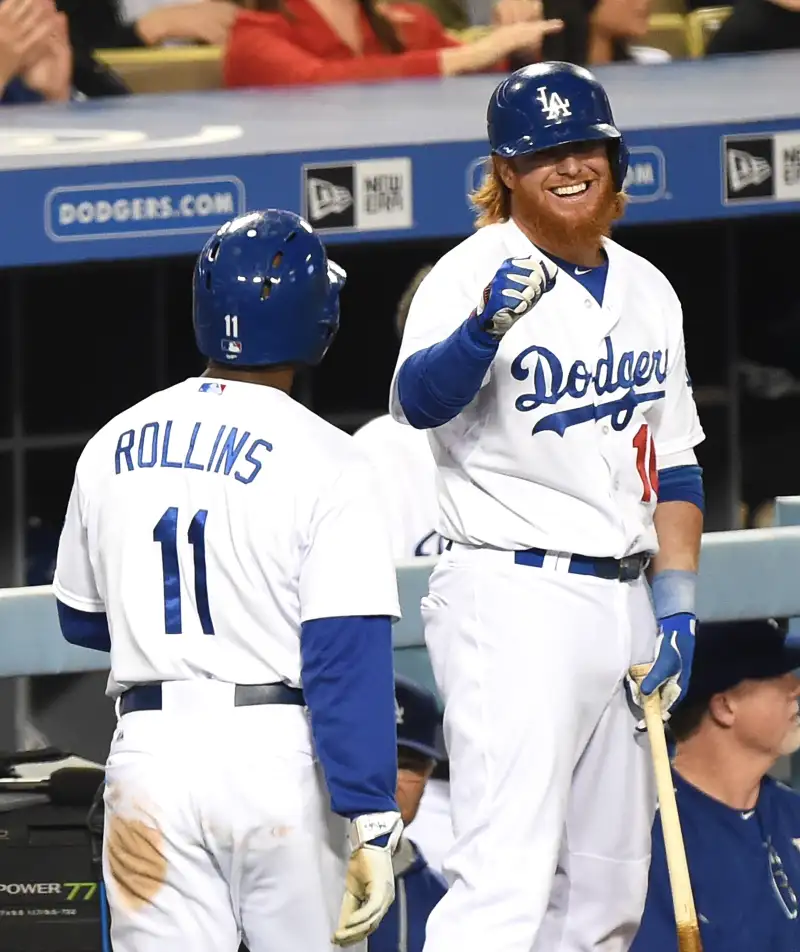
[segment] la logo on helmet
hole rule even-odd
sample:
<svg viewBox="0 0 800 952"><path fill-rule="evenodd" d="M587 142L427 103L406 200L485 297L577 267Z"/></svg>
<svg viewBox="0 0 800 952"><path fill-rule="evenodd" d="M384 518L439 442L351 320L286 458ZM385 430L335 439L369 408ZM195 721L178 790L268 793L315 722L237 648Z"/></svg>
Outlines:
<svg viewBox="0 0 800 952"><path fill-rule="evenodd" d="M548 95L546 86L537 87L538 94L537 99L541 104L542 108L542 112L546 114L548 120L552 121L571 116L571 112L569 99L562 99L558 92L554 92Z"/></svg>

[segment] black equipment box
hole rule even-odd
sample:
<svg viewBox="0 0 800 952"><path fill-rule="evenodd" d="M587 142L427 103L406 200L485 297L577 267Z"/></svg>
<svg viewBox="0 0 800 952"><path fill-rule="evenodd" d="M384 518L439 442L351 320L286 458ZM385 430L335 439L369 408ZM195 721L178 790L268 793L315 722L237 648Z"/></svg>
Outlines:
<svg viewBox="0 0 800 952"><path fill-rule="evenodd" d="M47 802L0 811L0 951L5 952L104 952L103 933L105 897L100 886L101 871L97 862L98 851L88 828L86 808L57 806Z"/></svg>

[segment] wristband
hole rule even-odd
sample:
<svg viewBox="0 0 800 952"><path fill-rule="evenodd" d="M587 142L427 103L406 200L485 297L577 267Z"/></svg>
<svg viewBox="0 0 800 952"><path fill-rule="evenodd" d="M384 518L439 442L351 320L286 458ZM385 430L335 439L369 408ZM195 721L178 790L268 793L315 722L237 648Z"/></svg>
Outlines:
<svg viewBox="0 0 800 952"><path fill-rule="evenodd" d="M651 584L651 588L656 618L661 619L675 614L684 613L695 614L697 572L682 570L665 570L654 575Z"/></svg>
<svg viewBox="0 0 800 952"><path fill-rule="evenodd" d="M401 814L397 812L387 812L383 813L367 814L352 819L350 827L350 841L352 850L354 851L384 835L389 835L389 842L394 848L402 830Z"/></svg>

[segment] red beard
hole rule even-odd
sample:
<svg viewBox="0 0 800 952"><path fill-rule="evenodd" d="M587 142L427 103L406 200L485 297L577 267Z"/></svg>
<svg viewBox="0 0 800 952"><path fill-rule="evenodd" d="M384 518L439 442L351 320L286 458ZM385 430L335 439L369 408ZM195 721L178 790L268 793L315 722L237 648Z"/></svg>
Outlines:
<svg viewBox="0 0 800 952"><path fill-rule="evenodd" d="M520 190L515 196L516 211L536 242L566 260L585 254L587 248L599 247L601 238L609 235L613 222L621 218L624 211L625 199L624 195L615 191L611 182L607 179L593 212L587 216L561 215L551 210L545 201L533 201Z"/></svg>

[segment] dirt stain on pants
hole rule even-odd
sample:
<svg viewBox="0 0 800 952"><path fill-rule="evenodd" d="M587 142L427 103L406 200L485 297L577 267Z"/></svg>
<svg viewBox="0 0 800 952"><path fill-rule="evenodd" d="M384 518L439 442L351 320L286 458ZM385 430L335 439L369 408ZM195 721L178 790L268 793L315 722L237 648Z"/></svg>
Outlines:
<svg viewBox="0 0 800 952"><path fill-rule="evenodd" d="M118 896L121 903L131 910L138 910L149 904L163 886L167 871L167 863L163 849L163 836L160 830L137 819L127 819L113 814L106 818L105 835L108 864L118 890Z"/></svg>

